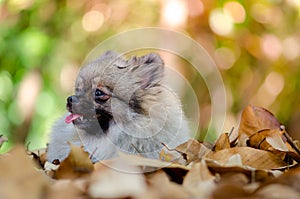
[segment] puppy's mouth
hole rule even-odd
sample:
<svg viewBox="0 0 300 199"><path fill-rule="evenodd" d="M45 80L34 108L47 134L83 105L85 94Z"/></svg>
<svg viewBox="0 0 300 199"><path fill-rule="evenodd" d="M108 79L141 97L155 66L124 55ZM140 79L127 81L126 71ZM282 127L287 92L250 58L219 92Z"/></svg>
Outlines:
<svg viewBox="0 0 300 199"><path fill-rule="evenodd" d="M74 114L72 113L66 117L65 120L66 123L69 124L75 121L76 120L83 120L83 115L78 114Z"/></svg>
<svg viewBox="0 0 300 199"><path fill-rule="evenodd" d="M69 115L65 118L65 122L68 124L76 122L80 122L92 120L96 120L98 118L97 115L91 116L93 117L88 117L82 114L78 114L70 113L70 115Z"/></svg>
<svg viewBox="0 0 300 199"><path fill-rule="evenodd" d="M69 114L65 119L65 121L67 124L74 123L72 124L86 122L95 121L101 117L101 115L97 115L89 116L91 115L78 114L70 112L70 116Z"/></svg>
<svg viewBox="0 0 300 199"><path fill-rule="evenodd" d="M70 112L70 116L69 114L65 119L65 122L68 124L72 123L79 128L89 129L87 130L89 131L95 131L95 129L99 128L99 124L104 133L108 130L110 121L111 121L112 117L113 116L109 113L103 110L96 109L95 111L96 113L91 115L79 114L74 113ZM97 122L97 126L96 124Z"/></svg>

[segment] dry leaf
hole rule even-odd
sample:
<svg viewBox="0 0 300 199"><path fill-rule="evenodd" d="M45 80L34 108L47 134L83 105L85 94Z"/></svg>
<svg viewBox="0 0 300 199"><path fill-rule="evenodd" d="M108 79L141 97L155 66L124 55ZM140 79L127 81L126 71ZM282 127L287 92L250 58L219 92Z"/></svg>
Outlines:
<svg viewBox="0 0 300 199"><path fill-rule="evenodd" d="M0 156L0 198L15 199L39 199L45 194L45 190L48 188L49 182L46 176L36 170L34 165L30 158L26 153L26 151L23 146L17 145L10 152Z"/></svg>
<svg viewBox="0 0 300 199"><path fill-rule="evenodd" d="M275 149L279 151L286 152L290 151L288 150L290 149L286 146L290 144L288 143L287 143L285 138L282 134L282 133L283 132L278 129L270 129L272 130L267 130L268 132L266 138L266 142L267 142Z"/></svg>
<svg viewBox="0 0 300 199"><path fill-rule="evenodd" d="M251 182L262 181L268 179L275 177L274 176L273 172L268 170L259 170L251 168L244 166L224 166L217 162L212 160L206 160L206 162L210 170L214 173L218 173L222 174L227 173L242 173L246 175L251 181Z"/></svg>
<svg viewBox="0 0 300 199"><path fill-rule="evenodd" d="M154 198L154 196L156 196L155 198L191 198L191 193L189 193L189 191L185 189L181 186L175 183L171 182L170 181L167 175L161 170L158 171L152 174L147 177L149 185L149 190L147 195L145 196L149 195L153 197L150 198ZM153 194L154 191L157 194ZM150 191L151 194L149 194Z"/></svg>
<svg viewBox="0 0 300 199"><path fill-rule="evenodd" d="M165 146L165 147L162 148L159 154L159 159L166 162L172 162L184 165L188 164L187 163L186 156L180 153L174 149L170 149Z"/></svg>
<svg viewBox="0 0 300 199"><path fill-rule="evenodd" d="M117 198L132 197L136 198L141 197L146 190L146 182L141 170L138 167L134 166L122 158L118 158L113 161L106 161L105 164L99 162L96 167L95 172L92 173L91 180L88 190L89 195L94 198Z"/></svg>
<svg viewBox="0 0 300 199"><path fill-rule="evenodd" d="M223 184L225 185L218 186L214 191L212 195L212 199L255 199L250 197L252 195L246 191L241 185L237 184Z"/></svg>
<svg viewBox="0 0 300 199"><path fill-rule="evenodd" d="M286 154L286 153L283 152L288 152L288 149L284 142L283 142L280 134L278 134L277 129L271 129L273 130L267 129L258 132L250 136L248 142L248 146L255 148L272 152L275 154L276 154L282 159L284 159Z"/></svg>
<svg viewBox="0 0 300 199"><path fill-rule="evenodd" d="M230 148L230 140L228 134L229 133L225 133L221 134L215 143L215 144L212 150L215 151L219 151L225 149Z"/></svg>
<svg viewBox="0 0 300 199"><path fill-rule="evenodd" d="M295 169L292 169L284 173L277 178L269 181L262 185L259 190L271 184L279 184L286 185L293 188L294 189L300 193L300 183L299 185L300 177L300 169L299 167Z"/></svg>
<svg viewBox="0 0 300 199"><path fill-rule="evenodd" d="M272 113L267 110L263 108L254 106L253 105L249 105L243 110L239 127L239 135L244 134L245 134L249 137L259 131L265 129L278 129L280 128L280 124L279 122Z"/></svg>
<svg viewBox="0 0 300 199"><path fill-rule="evenodd" d="M270 152L262 150L255 149L250 147L234 147L236 148L231 148L222 150L217 152L208 154L207 157L215 161L216 161L225 166L228 161L233 155L238 154L240 155L242 162L243 166L248 166L257 169L275 169L280 168L288 166L287 165L281 158Z"/></svg>
<svg viewBox="0 0 300 199"><path fill-rule="evenodd" d="M252 147L268 151L275 153L283 159L284 159L286 154L290 155L294 159L299 162L300 161L300 157L299 153L295 150L296 148L290 145L290 142L288 142L286 136L285 138L286 133L285 130L277 129L267 129L258 132L249 137L248 145Z"/></svg>
<svg viewBox="0 0 300 199"><path fill-rule="evenodd" d="M212 190L216 187L215 180L215 176L212 175L207 166L205 161L201 160L203 161L195 163L185 177L183 183L183 187L190 191L193 195L195 197L206 198L211 194Z"/></svg>
<svg viewBox="0 0 300 199"><path fill-rule="evenodd" d="M90 159L88 152L84 151L82 147L80 147L70 144L70 148L71 148L70 152L68 156L65 160L61 162L60 166L56 172L54 177L57 179L63 179L61 178L68 179L72 179L80 177L93 171L94 167Z"/></svg>
<svg viewBox="0 0 300 199"><path fill-rule="evenodd" d="M46 155L46 150L44 149L40 149L42 150L28 151L29 155L31 155L33 160L39 168L44 168L44 166L47 160Z"/></svg>
<svg viewBox="0 0 300 199"><path fill-rule="evenodd" d="M289 150L286 144L286 139L283 137L281 132L280 129L267 129L259 131L258 132L254 134L249 137L249 143L248 141L249 146L260 149L264 150L273 151L278 150L276 151L288 152Z"/></svg>
<svg viewBox="0 0 300 199"><path fill-rule="evenodd" d="M71 198L69 199L77 198L82 194L73 181L63 179L65 180L59 180L55 181L53 185L51 187L48 192L47 199L66 199Z"/></svg>
<svg viewBox="0 0 300 199"><path fill-rule="evenodd" d="M289 186L278 184L273 184L259 190L257 193L255 193L253 197L267 199L300 199L300 193Z"/></svg>
<svg viewBox="0 0 300 199"><path fill-rule="evenodd" d="M223 199L231 198L240 199L253 199L252 195L259 185L258 181L254 183L249 183L249 179L245 174L236 172L226 172L221 175L220 180L218 183L218 186L214 191L212 195L215 196L212 198Z"/></svg>
<svg viewBox="0 0 300 199"><path fill-rule="evenodd" d="M184 155L186 158L188 163L195 160L201 159L204 155L210 151L206 146L202 144L197 140L193 139L189 139L188 141L176 147L176 151L180 152L182 154L186 154Z"/></svg>
<svg viewBox="0 0 300 199"><path fill-rule="evenodd" d="M160 153L160 159L164 161L174 162L182 164L188 164L193 161L201 159L204 155L210 151L206 146L202 144L197 140L193 139L189 139L188 141L181 144L174 149L163 148L163 149Z"/></svg>
<svg viewBox="0 0 300 199"><path fill-rule="evenodd" d="M219 182L217 183L220 184L232 184L247 185L249 183L249 179L244 173L234 172L226 172L228 173L223 173L223 175L221 177Z"/></svg>
<svg viewBox="0 0 300 199"><path fill-rule="evenodd" d="M184 177L189 169L188 167L177 163L167 162L155 159L150 159L139 156L121 153L119 153L120 158L125 159L123 160L134 166L138 166L141 167L142 171L145 173L149 172L153 172L162 168L170 177L171 180L180 184L182 183Z"/></svg>
<svg viewBox="0 0 300 199"><path fill-rule="evenodd" d="M245 147L249 145L247 143L249 139L247 135L245 134L241 134L240 136L239 134L238 141L236 147Z"/></svg>

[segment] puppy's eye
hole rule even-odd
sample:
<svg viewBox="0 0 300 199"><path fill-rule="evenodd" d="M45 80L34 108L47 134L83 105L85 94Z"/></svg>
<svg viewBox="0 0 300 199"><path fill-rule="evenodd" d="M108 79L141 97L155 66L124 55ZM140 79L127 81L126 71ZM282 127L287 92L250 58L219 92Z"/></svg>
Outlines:
<svg viewBox="0 0 300 199"><path fill-rule="evenodd" d="M98 89L96 89L95 94L96 97L101 97L106 94L102 91Z"/></svg>
<svg viewBox="0 0 300 199"><path fill-rule="evenodd" d="M95 101L98 102L104 102L110 98L110 96L102 91L103 90L97 89L96 88L95 95Z"/></svg>

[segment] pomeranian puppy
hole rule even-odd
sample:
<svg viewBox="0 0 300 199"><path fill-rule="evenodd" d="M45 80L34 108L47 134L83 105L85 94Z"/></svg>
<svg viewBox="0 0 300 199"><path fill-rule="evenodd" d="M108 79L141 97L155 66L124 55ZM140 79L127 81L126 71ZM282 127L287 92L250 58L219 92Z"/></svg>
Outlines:
<svg viewBox="0 0 300 199"><path fill-rule="evenodd" d="M67 98L66 107L69 113L58 120L53 126L47 152L47 159L51 162L56 159L60 161L64 160L68 155L70 150L68 142L80 146L81 144L89 154L94 162L115 157L118 151L133 154L137 154L149 158L158 158L159 152L163 147L163 143L170 147L175 147L189 139L189 133L187 121L182 109L180 102L174 92L162 83L164 75L164 62L158 54L151 53L141 57L134 57L127 59L113 51L108 51L99 58L82 67L77 77L75 85L75 94Z"/></svg>

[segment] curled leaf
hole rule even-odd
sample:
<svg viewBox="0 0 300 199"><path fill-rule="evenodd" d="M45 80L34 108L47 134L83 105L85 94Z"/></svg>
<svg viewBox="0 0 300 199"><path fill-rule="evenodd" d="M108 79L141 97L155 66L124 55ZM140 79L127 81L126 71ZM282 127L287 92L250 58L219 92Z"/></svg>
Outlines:
<svg viewBox="0 0 300 199"><path fill-rule="evenodd" d="M230 140L228 134L229 133L224 133L220 135L215 144L212 150L215 151L219 151L225 149L230 148Z"/></svg>
<svg viewBox="0 0 300 199"><path fill-rule="evenodd" d="M197 140L193 139L189 139L188 141L181 144L174 149L170 149L167 147L163 148L163 149L160 153L160 159L164 161L176 162L177 163L184 164L188 164L193 161L201 159L201 158L211 150Z"/></svg>
<svg viewBox="0 0 300 199"><path fill-rule="evenodd" d="M278 129L280 128L280 124L279 122L273 114L267 110L263 108L254 106L252 105L248 105L243 111L241 117L240 125L239 126L239 135L244 134L245 134L249 137L259 131L265 129Z"/></svg>

